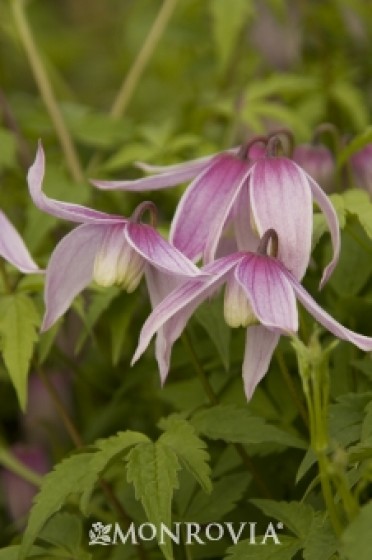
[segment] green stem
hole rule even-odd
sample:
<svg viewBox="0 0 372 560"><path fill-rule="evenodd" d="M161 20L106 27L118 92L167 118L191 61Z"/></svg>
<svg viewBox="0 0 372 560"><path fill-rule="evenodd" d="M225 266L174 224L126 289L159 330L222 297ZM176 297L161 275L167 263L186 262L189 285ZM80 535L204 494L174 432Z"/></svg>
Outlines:
<svg viewBox="0 0 372 560"><path fill-rule="evenodd" d="M328 511L330 520L334 530L337 536L341 535L343 531L343 527L341 522L339 519L336 507L334 502L330 480L328 474L328 462L326 456L324 452L317 452L317 457L319 468L320 478L324 500Z"/></svg>
<svg viewBox="0 0 372 560"><path fill-rule="evenodd" d="M42 477L34 471L28 467L24 465L8 450L3 447L0 447L0 464L7 469L26 481L37 487L40 487L42 483Z"/></svg>
<svg viewBox="0 0 372 560"><path fill-rule="evenodd" d="M281 352L277 348L276 354L276 358L282 375L287 385L289 391L295 404L302 419L307 428L309 424L308 418L305 407L298 394L296 388L294 384L291 376L289 372L283 356Z"/></svg>
<svg viewBox="0 0 372 560"><path fill-rule="evenodd" d="M11 4L15 23L22 43L29 61L33 74L42 98L54 126L67 162L72 178L77 182L84 182L84 174L74 145L61 113L45 69L33 37L31 29L28 23L24 8L24 0L12 0Z"/></svg>
<svg viewBox="0 0 372 560"><path fill-rule="evenodd" d="M143 45L123 82L111 109L110 114L115 119L122 117L132 97L144 71L163 33L177 4L178 0L164 0L164 1L143 44Z"/></svg>
<svg viewBox="0 0 372 560"><path fill-rule="evenodd" d="M12 287L6 270L4 261L1 258L0 263L0 275L2 279L4 288L6 294L11 294L12 292Z"/></svg>
<svg viewBox="0 0 372 560"><path fill-rule="evenodd" d="M191 361L211 404L215 405L219 405L219 400L214 390L207 377L194 348L191 338L186 330L185 330L182 335L183 342L189 353ZM264 480L246 451L243 445L239 443L232 443L244 464L250 472L257 485L260 489L263 496L267 498L271 498L271 493Z"/></svg>

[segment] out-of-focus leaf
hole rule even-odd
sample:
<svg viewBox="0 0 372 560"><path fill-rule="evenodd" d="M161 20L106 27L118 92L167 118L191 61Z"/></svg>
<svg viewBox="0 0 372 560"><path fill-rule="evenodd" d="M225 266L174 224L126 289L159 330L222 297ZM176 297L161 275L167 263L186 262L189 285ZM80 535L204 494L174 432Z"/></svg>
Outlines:
<svg viewBox="0 0 372 560"><path fill-rule="evenodd" d="M214 483L212 492L209 496L200 491L194 496L182 517L186 520L192 520L198 523L206 523L218 521L234 509L237 503L243 496L250 482L250 477L245 474L234 474L225 476L218 481Z"/></svg>
<svg viewBox="0 0 372 560"><path fill-rule="evenodd" d="M350 83L345 81L337 81L332 88L330 92L330 96L338 105L341 110L347 113L349 120L349 122L355 124L357 130L363 130L369 123L369 116L362 96L359 90Z"/></svg>
<svg viewBox="0 0 372 560"><path fill-rule="evenodd" d="M337 166L340 167L355 153L365 147L368 143L372 142L372 126L368 126L363 132L355 136L346 146L340 153L337 160Z"/></svg>
<svg viewBox="0 0 372 560"><path fill-rule="evenodd" d="M341 550L348 560L370 560L371 550L370 537L372 522L372 503L369 503L363 507L362 507L358 515L343 532L341 539L342 543Z"/></svg>
<svg viewBox="0 0 372 560"><path fill-rule="evenodd" d="M215 346L217 351L226 370L229 369L230 356L229 355L231 331L223 317L223 304L221 298L216 298L205 302L199 307L194 316L199 323L203 326Z"/></svg>
<svg viewBox="0 0 372 560"><path fill-rule="evenodd" d="M16 144L14 135L6 129L0 127L0 168L15 167L16 165Z"/></svg>
<svg viewBox="0 0 372 560"><path fill-rule="evenodd" d="M314 518L314 511L312 507L304 503L298 502L278 502L273 500L259 499L252 499L251 502L269 517L274 518L283 523L286 528L292 531L295 535L301 539L305 539L308 533L311 524Z"/></svg>
<svg viewBox="0 0 372 560"><path fill-rule="evenodd" d="M289 560L295 557L296 553L302 548L301 543L297 538L285 536L280 536L280 546L269 540L264 546L256 545L252 545L249 540L243 540L236 545L228 549L228 555L225 560ZM256 538L257 542L261 542L263 536L259 536Z"/></svg>
<svg viewBox="0 0 372 560"><path fill-rule="evenodd" d="M350 189L344 193L343 198L344 198L345 208L348 213L356 216L368 237L372 240L372 204L368 193L359 189Z"/></svg>

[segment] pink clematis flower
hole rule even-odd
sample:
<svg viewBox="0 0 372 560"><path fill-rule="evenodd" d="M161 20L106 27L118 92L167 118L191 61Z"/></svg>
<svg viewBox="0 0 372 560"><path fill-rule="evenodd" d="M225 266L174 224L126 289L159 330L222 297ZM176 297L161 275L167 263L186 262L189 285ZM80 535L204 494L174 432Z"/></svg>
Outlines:
<svg viewBox="0 0 372 560"><path fill-rule="evenodd" d="M136 362L148 346L153 335L161 328L164 333L164 350L163 359L160 369L161 378L164 383L169 367L169 359L172 345L182 332L188 320L198 305L225 284L224 314L226 322L233 327L247 327L245 354L242 369L246 397L250 399L256 386L266 373L274 350L281 334L289 335L298 331L298 315L296 303L296 297L310 313L325 327L337 337L351 342L365 351L372 351L372 339L349 330L341 325L316 303L300 284L293 274L288 270L276 256L278 252L278 236L274 230L270 229L264 235L260 242L257 252L238 252L222 258L205 266L203 270L211 276L205 283L195 279L189 280L170 294L155 308L146 321L141 332L138 346L132 361ZM274 256L268 254L269 247Z"/></svg>
<svg viewBox="0 0 372 560"><path fill-rule="evenodd" d="M136 192L166 188L194 178L181 199L172 222L170 241L189 258L195 261L203 256L205 264L213 261L224 229L227 224L233 225L238 250L256 250L260 236L269 228L275 228L279 238L279 258L298 280L304 276L310 258L312 227L312 207L313 198L325 215L330 229L334 255L323 274L321 286L327 281L337 263L340 249L340 239L338 219L332 204L317 183L298 165L288 158L275 155L278 138L274 136L269 139L267 152L262 156L250 154L255 142L263 142L261 137L238 150L233 150L182 164L163 168L141 165L144 170L155 172L153 176L132 181L91 181L95 186L102 189L119 189Z"/></svg>
<svg viewBox="0 0 372 560"><path fill-rule="evenodd" d="M153 220L156 209L152 203L146 202L138 206L131 218L127 219L116 215L112 215L74 204L67 203L48 198L42 191L42 184L44 175L45 159L41 143L39 145L35 161L29 170L28 181L31 197L38 208L57 217L81 224L62 239L52 253L46 272L45 298L46 310L42 330L49 329L68 308L76 295L82 291L93 279L102 286L119 285L131 293L138 285L144 273L145 274L153 306L159 302L168 290L183 278L197 276L201 274L199 269L178 250L161 237L152 226L139 222L143 213L149 210Z"/></svg>
<svg viewBox="0 0 372 560"><path fill-rule="evenodd" d="M30 273L38 273L42 272L33 260L20 235L2 211L0 211L0 256L2 257L20 271L27 274Z"/></svg>
<svg viewBox="0 0 372 560"><path fill-rule="evenodd" d="M368 144L360 150L353 154L350 158L350 163L352 172L356 185L361 188L372 194L372 144Z"/></svg>

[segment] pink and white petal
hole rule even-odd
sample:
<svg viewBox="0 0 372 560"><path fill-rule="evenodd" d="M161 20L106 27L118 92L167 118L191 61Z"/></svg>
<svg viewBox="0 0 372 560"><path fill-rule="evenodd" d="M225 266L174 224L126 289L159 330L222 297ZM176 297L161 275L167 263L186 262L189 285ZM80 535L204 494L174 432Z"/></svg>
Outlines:
<svg viewBox="0 0 372 560"><path fill-rule="evenodd" d="M330 200L318 184L309 176L308 177L309 182L315 201L325 216L330 231L333 250L333 257L331 261L324 270L320 284L321 289L329 279L335 268L338 262L341 248L340 229L338 217L336 212Z"/></svg>
<svg viewBox="0 0 372 560"><path fill-rule="evenodd" d="M166 166L160 166L149 164L145 162L137 161L135 162L135 166L140 169L146 172L156 174L168 172L189 171L195 170L196 171L195 175L203 170L209 163L212 159L218 155L218 152L210 155L194 159L183 163L170 165ZM237 154L240 150L240 146L238 146L225 151L225 153Z"/></svg>
<svg viewBox="0 0 372 560"><path fill-rule="evenodd" d="M243 186L234 206L234 216L233 220L235 235L237 241L238 251L249 251L256 252L259 242L259 238L254 232L251 225L251 215L249 191L249 180Z"/></svg>
<svg viewBox="0 0 372 560"><path fill-rule="evenodd" d="M278 257L293 274L300 280L303 276L310 260L313 214L311 190L305 173L289 159L282 157L269 157L257 160L253 166L250 184L251 207L254 221L260 237L270 228L276 230L279 240L279 250Z"/></svg>
<svg viewBox="0 0 372 560"><path fill-rule="evenodd" d="M72 203L66 203L58 200L52 199L45 195L42 191L42 186L45 170L45 156L41 142L39 142L38 148L35 160L28 172L27 179L31 197L36 206L41 210L56 217L78 223L113 224L125 221L122 217L108 214L79 205Z"/></svg>
<svg viewBox="0 0 372 560"><path fill-rule="evenodd" d="M74 229L61 240L51 255L46 272L45 299L46 310L42 327L43 331L48 330L69 307L76 296L91 282L96 254L100 247L106 230L106 226L91 224L84 224Z"/></svg>
<svg viewBox="0 0 372 560"><path fill-rule="evenodd" d="M0 256L2 257L23 273L40 273L42 272L32 258L21 237L18 232L3 212L0 210Z"/></svg>
<svg viewBox="0 0 372 560"><path fill-rule="evenodd" d="M159 190L176 186L192 179L199 173L203 171L208 164L211 158L209 156L204 162L194 163L188 163L182 164L168 168L159 168L163 171L158 171L155 175L143 178L132 180L116 181L90 180L91 184L102 190L121 190L138 192ZM138 167L148 167L141 163Z"/></svg>
<svg viewBox="0 0 372 560"><path fill-rule="evenodd" d="M197 276L201 274L199 269L177 249L162 237L155 229L148 225L140 223L128 222L125 231L125 235L128 242L141 256L153 266L167 273L191 277Z"/></svg>
<svg viewBox="0 0 372 560"><path fill-rule="evenodd" d="M250 400L256 387L267 372L274 351L278 343L280 337L279 333L274 332L261 325L252 326L247 329L246 336L245 354L242 369L244 387L247 400Z"/></svg>
<svg viewBox="0 0 372 560"><path fill-rule="evenodd" d="M261 324L270 329L276 330L282 333L293 333L298 331L298 316L295 296L291 284L286 276L282 271L282 267L278 265L276 259L264 256L249 254L239 263L235 270L235 277L244 290L251 305L254 313Z"/></svg>
<svg viewBox="0 0 372 560"><path fill-rule="evenodd" d="M229 154L222 154L213 159L209 165L193 182L186 190L179 203L171 225L170 237L171 243L192 260L198 260L205 249L208 240L209 246L212 245L208 252L213 251L213 246L217 241L214 236L223 228L232 205L242 184L242 180L246 175L249 168L248 163ZM209 235L213 229L213 237Z"/></svg>
<svg viewBox="0 0 372 560"><path fill-rule="evenodd" d="M193 311L205 299L219 288L223 283L230 272L242 258L241 254L237 253L221 259L203 268L202 272L211 277L203 280L196 278L188 280L169 294L153 311L146 320L141 331L138 345L135 353L132 359L132 364L136 362L146 349L155 333L159 331L168 321L176 317L176 331L177 337L174 339L174 333L166 330L166 335L170 337L170 345L176 340Z"/></svg>
<svg viewBox="0 0 372 560"><path fill-rule="evenodd" d="M168 374L172 347L173 343L180 335L188 319L187 314L180 314L179 319L185 319L184 325L180 320L176 321L176 316L165 323L157 332L155 346L155 354L159 369L161 381L163 385ZM147 286L151 303L154 309L160 302L174 290L180 286L185 280L173 275L166 274L152 267L147 267L145 274ZM178 325L178 329L174 328Z"/></svg>
<svg viewBox="0 0 372 560"><path fill-rule="evenodd" d="M349 341L359 348L365 351L372 351L372 338L356 333L343 326L331 316L322 308L321 308L292 275L283 268L283 272L288 278L298 299L311 315L328 330L337 337L343 340Z"/></svg>

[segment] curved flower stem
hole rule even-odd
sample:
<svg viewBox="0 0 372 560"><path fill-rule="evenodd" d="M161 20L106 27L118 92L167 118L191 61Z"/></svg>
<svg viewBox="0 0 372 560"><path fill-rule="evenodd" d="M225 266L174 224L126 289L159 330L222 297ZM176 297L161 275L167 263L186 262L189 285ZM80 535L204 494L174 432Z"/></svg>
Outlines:
<svg viewBox="0 0 372 560"><path fill-rule="evenodd" d="M4 448L0 445L0 464L8 470L14 473L21 478L26 481L37 487L40 487L42 483L42 476L41 476L33 470L26 466L15 457L9 450Z"/></svg>
<svg viewBox="0 0 372 560"><path fill-rule="evenodd" d="M209 381L196 353L189 333L185 330L181 336L183 342L189 353L191 361L204 389L207 396L211 404L215 405L219 405L219 399ZM267 498L271 498L271 493L264 480L255 466L242 444L238 443L232 443L244 464L250 472L257 485L260 489L263 496Z"/></svg>
<svg viewBox="0 0 372 560"><path fill-rule="evenodd" d="M84 447L84 443L81 436L73 422L70 416L58 394L55 388L46 375L43 370L39 367L37 371L40 378L54 404L56 409L59 414L68 433L76 448L80 449ZM132 521L120 502L115 495L109 483L103 479L100 479L100 486L112 508L119 515L126 527L129 527ZM146 560L146 554L140 543L137 549L138 556L140 560Z"/></svg>
<svg viewBox="0 0 372 560"><path fill-rule="evenodd" d="M66 159L67 165L70 171L72 178L77 182L84 182L84 174L74 145L61 113L45 69L33 37L32 32L26 17L24 7L24 0L12 0L11 4L15 23L22 43L29 61L33 74L42 98L53 124Z"/></svg>
<svg viewBox="0 0 372 560"><path fill-rule="evenodd" d="M138 55L124 80L113 104L110 113L111 116L116 119L122 117L134 93L138 83L157 45L179 0L164 0L164 1Z"/></svg>

